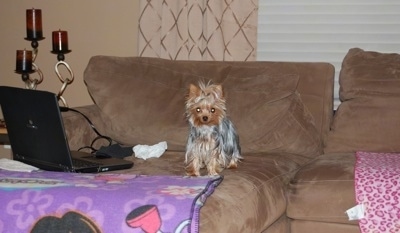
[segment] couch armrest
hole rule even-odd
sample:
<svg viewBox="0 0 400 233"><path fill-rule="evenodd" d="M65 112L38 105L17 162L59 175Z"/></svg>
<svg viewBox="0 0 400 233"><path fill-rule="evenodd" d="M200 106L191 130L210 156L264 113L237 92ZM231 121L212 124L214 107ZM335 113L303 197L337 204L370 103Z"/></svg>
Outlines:
<svg viewBox="0 0 400 233"><path fill-rule="evenodd" d="M75 111L78 111L83 114L91 121L93 125L99 133L106 136L104 133L104 124L100 116L100 110L97 105L91 105L83 106L72 108L72 110L62 112L62 115L65 129L70 148L72 150L77 150L80 148L91 145L92 141L98 136L85 118L85 117ZM95 143L95 147L99 148L102 145L107 145L107 140L99 140Z"/></svg>

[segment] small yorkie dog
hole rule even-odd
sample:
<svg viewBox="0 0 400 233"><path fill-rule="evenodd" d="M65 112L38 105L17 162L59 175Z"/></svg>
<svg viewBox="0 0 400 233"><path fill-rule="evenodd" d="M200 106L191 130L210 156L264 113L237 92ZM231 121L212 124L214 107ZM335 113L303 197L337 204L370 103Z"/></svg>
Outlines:
<svg viewBox="0 0 400 233"><path fill-rule="evenodd" d="M186 114L190 127L190 131L187 142L185 160L185 169L188 176L200 176L200 169L206 166L209 176L217 175L225 168L236 168L241 156L241 149L239 143L239 137L232 122L227 118L226 113L225 99L221 85L207 84L200 82L198 86L191 84L189 90L186 102Z"/></svg>

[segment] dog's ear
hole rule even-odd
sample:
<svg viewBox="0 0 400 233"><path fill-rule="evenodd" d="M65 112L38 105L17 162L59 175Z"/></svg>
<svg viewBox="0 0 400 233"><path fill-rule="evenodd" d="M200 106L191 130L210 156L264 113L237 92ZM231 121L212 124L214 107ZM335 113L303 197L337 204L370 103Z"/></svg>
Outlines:
<svg viewBox="0 0 400 233"><path fill-rule="evenodd" d="M224 96L222 85L218 84L219 85L214 85L214 89L215 93L217 93L218 96L216 97L221 98L225 97Z"/></svg>
<svg viewBox="0 0 400 233"><path fill-rule="evenodd" d="M190 84L189 89L188 98L192 98L200 95L201 91L200 88L193 84Z"/></svg>

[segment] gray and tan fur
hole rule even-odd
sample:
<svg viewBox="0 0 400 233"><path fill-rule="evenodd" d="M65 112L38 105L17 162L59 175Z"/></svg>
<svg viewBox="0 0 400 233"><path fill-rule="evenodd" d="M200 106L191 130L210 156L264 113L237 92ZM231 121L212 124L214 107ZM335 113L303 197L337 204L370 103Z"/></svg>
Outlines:
<svg viewBox="0 0 400 233"><path fill-rule="evenodd" d="M191 84L189 90L186 102L186 116L190 125L190 131L187 142L185 160L185 168L187 175L194 176L200 176L200 169L206 166L209 176L217 175L225 168L236 168L240 159L242 159L240 150L239 137L232 122L227 118L225 100L221 85L207 84L200 82L198 86Z"/></svg>

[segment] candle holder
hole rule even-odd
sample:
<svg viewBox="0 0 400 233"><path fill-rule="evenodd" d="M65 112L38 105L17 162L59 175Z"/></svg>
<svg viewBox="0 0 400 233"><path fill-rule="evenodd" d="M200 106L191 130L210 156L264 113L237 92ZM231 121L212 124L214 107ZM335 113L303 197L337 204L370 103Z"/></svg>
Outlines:
<svg viewBox="0 0 400 233"><path fill-rule="evenodd" d="M32 55L32 66L23 67L21 68L17 63L17 67L15 71L15 72L21 74L21 77L24 82L27 89L31 89L35 90L36 89L38 84L40 84L43 80L43 74L39 67L35 62L38 52L38 47L39 45L38 40L43 40L44 38L45 37L31 39L33 38L25 38L25 40L30 40L31 42L31 47L33 48ZM37 73L39 77L37 78L33 78L29 75L33 73ZM18 59L17 62L18 64Z"/></svg>
<svg viewBox="0 0 400 233"><path fill-rule="evenodd" d="M59 79L62 83L61 89L60 90L57 96L58 96L58 99L62 102L65 107L68 107L68 105L64 97L62 96L68 85L72 82L74 78L74 74L72 70L68 64L64 60L65 58L64 53L69 53L70 51L71 50L67 50L65 51L52 51L52 53L57 53L57 59L58 61L55 66L55 71ZM64 78L59 71L59 66L61 65L63 66L68 70L70 77L66 77Z"/></svg>
<svg viewBox="0 0 400 233"><path fill-rule="evenodd" d="M26 10L26 14L27 36L25 40L31 41L31 46L34 51L21 50L17 50L16 73L21 74L21 77L24 82L27 89L36 89L38 84L40 84L43 80L44 76L38 65L35 62L38 53L39 41L44 39L42 31L42 23L41 10L33 9ZM57 95L59 102L60 100L65 107L69 107L64 97L62 96L68 85L72 83L74 76L72 69L65 61L65 54L71 52L68 48L68 36L66 31L58 31L53 31L52 35L53 49L50 53L57 54L57 59L58 61L55 66L55 72L62 84L61 88ZM69 77L63 77L59 70L59 66L64 66L69 73ZM37 73L39 77L37 78L32 78L31 74Z"/></svg>

